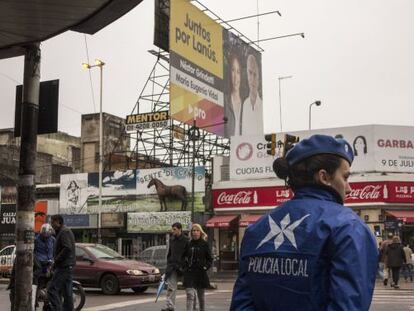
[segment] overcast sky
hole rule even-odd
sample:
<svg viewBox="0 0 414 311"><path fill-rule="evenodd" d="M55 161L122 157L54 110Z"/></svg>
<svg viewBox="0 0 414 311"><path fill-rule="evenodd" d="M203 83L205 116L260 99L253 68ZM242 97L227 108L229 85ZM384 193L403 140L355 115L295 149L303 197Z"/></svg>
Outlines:
<svg viewBox="0 0 414 311"><path fill-rule="evenodd" d="M259 9L261 13L278 9L282 14L282 18L274 14L260 18L260 38L264 38L300 32L305 32L305 39L298 37L285 38L263 43L263 81L264 127L266 133L280 130L279 115L278 77L288 75L294 76L282 82L282 104L283 130L303 130L308 128L308 105L315 100L322 100L322 106L312 108L312 128L321 128L369 124L414 125L414 60L414 37L412 33L414 26L412 15L414 4L413 0L314 0L310 1L288 0L275 1L259 0ZM93 36L87 36L90 60L100 58L107 64L104 68L104 111L123 117L130 113L156 59L146 51L153 48L153 0L145 0L131 12ZM99 70L92 71L96 105L93 105L88 72L81 67L81 63L87 61L84 34L67 32L42 44L41 80L60 79L59 130L80 136L81 113L98 112L99 84ZM0 60L0 128L13 127L15 88L23 79L23 57ZM257 10L257 0L204 0L203 3L225 20L255 14ZM257 39L257 19L231 23L251 39Z"/></svg>

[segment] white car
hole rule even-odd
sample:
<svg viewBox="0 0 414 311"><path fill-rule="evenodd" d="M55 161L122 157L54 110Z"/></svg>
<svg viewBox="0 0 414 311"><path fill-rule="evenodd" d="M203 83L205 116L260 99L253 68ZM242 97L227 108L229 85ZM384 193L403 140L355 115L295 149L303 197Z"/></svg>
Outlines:
<svg viewBox="0 0 414 311"><path fill-rule="evenodd" d="M0 276L6 277L10 277L14 260L16 255L15 252L15 247L14 245L10 245L0 250Z"/></svg>

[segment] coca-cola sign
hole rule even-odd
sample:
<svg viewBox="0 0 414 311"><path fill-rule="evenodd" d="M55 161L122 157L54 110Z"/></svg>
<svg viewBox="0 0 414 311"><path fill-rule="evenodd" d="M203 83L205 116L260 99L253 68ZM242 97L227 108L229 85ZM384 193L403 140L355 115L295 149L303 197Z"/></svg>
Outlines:
<svg viewBox="0 0 414 311"><path fill-rule="evenodd" d="M224 191L220 193L217 199L217 204L220 205L249 205L251 202L253 197L252 195L253 191L239 191L236 193L228 193ZM256 196L257 198L257 192L254 192Z"/></svg>
<svg viewBox="0 0 414 311"><path fill-rule="evenodd" d="M291 190L283 186L275 186L271 187L260 187L221 189L213 189L213 207L216 209L222 209L229 208L234 209L241 208L245 209L266 208L270 209L284 203L292 198L293 194ZM352 189L350 194L346 198L345 203L350 205L362 203L414 203L414 182L379 181L377 182L359 182L349 183Z"/></svg>
<svg viewBox="0 0 414 311"><path fill-rule="evenodd" d="M360 187L354 184L353 183L351 193L347 195L346 200L346 202L361 201L382 201L384 197L383 193L384 189L384 185L382 184L373 184L361 185Z"/></svg>
<svg viewBox="0 0 414 311"><path fill-rule="evenodd" d="M213 202L214 208L251 208L259 208L268 207L269 209L281 204L293 196L292 192L284 186L279 186L275 187L258 187L235 189L213 189Z"/></svg>

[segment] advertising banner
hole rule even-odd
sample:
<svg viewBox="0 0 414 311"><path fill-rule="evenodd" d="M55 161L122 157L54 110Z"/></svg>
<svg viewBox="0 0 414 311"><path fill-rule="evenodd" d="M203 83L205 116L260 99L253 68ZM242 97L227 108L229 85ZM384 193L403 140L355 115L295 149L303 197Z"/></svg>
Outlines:
<svg viewBox="0 0 414 311"><path fill-rule="evenodd" d="M189 230L191 222L191 212L174 212L154 213L148 212L150 213L128 213L127 228L127 232L143 232L147 233L156 232L169 232L171 229L171 225L176 222L180 222L183 226L183 230Z"/></svg>
<svg viewBox="0 0 414 311"><path fill-rule="evenodd" d="M267 207L271 208L279 205L289 200L293 197L293 192L285 186L274 186L272 187L257 187L241 188L219 189L213 189L213 208L222 210L229 209L251 209ZM392 181L376 181L374 182L350 182L351 192L345 199L345 205L349 205L361 203L414 203L414 182Z"/></svg>
<svg viewBox="0 0 414 311"><path fill-rule="evenodd" d="M140 114L128 115L126 118L126 132L134 132L146 129L150 129L167 127L169 124L169 111L160 111L156 112L144 113Z"/></svg>
<svg viewBox="0 0 414 311"><path fill-rule="evenodd" d="M0 233L12 233L12 235L15 231L16 219L16 204L1 204L0 209Z"/></svg>
<svg viewBox="0 0 414 311"><path fill-rule="evenodd" d="M89 215L63 215L63 217L65 225L71 228L86 228L90 227Z"/></svg>
<svg viewBox="0 0 414 311"><path fill-rule="evenodd" d="M221 136L229 137L235 135L248 134L263 134L263 119L261 81L261 55L247 43L241 40L193 5L187 0L177 0L171 2L170 15L170 31L169 35L170 45L170 97L172 118L190 124L195 120L198 127L205 127L209 131ZM228 119L226 126L222 123L225 115ZM243 116L248 122L242 122Z"/></svg>
<svg viewBox="0 0 414 311"><path fill-rule="evenodd" d="M245 188L223 189L213 189L213 207L216 209L224 209L247 208L251 209L267 207L270 209L287 201L293 197L293 193L288 188L281 186L276 186L272 187L253 187Z"/></svg>
<svg viewBox="0 0 414 311"><path fill-rule="evenodd" d="M191 205L191 194L192 168L184 167L145 169L108 172L103 172L102 189L102 205L100 211L112 213L133 212L182 211L189 209ZM99 212L99 173L94 173L77 174L61 175L60 204L60 214L95 214ZM203 197L205 192L205 168L201 166L195 168L195 188L194 203L195 211L204 211Z"/></svg>
<svg viewBox="0 0 414 311"><path fill-rule="evenodd" d="M175 167L171 168L165 168L145 169L137 170L137 194L152 194L157 193L157 185L161 186L172 186L179 185L185 188L186 192L191 192L192 174L192 168L188 167ZM202 165L195 167L195 192L205 192L205 169Z"/></svg>
<svg viewBox="0 0 414 311"><path fill-rule="evenodd" d="M286 133L297 136L302 140L316 134L322 134L329 135L347 140L353 149L354 155L354 160L351 167L352 173L365 172L385 172L414 173L414 131L414 127L377 125L348 127L292 132ZM251 179L276 178L272 168L273 160L280 155L277 148L275 157L266 154L266 142L263 135L252 135L250 136L234 137L231 139L230 162L230 178L236 180ZM276 140L282 144L285 133L278 133Z"/></svg>
<svg viewBox="0 0 414 311"><path fill-rule="evenodd" d="M88 173L82 173L80 174L71 174L61 175L60 180L60 194L59 198L60 202L60 213L65 214L87 213L88 185Z"/></svg>
<svg viewBox="0 0 414 311"><path fill-rule="evenodd" d="M102 213L101 216L101 224L102 228L124 228L125 226L125 218L126 214L124 213Z"/></svg>
<svg viewBox="0 0 414 311"><path fill-rule="evenodd" d="M242 180L266 178L277 178L272 167L274 157L267 154L266 142L263 135L261 136L235 136L231 138L230 157L230 180Z"/></svg>
<svg viewBox="0 0 414 311"><path fill-rule="evenodd" d="M40 232L41 226L45 223L47 222L48 204L48 202L46 201L37 201L35 204L35 224L34 231L36 232Z"/></svg>
<svg viewBox="0 0 414 311"><path fill-rule="evenodd" d="M375 135L375 142L374 146L375 150L375 158L376 170L379 171L406 173L414 173L414 127L402 126L396 126L376 125L374 133Z"/></svg>
<svg viewBox="0 0 414 311"><path fill-rule="evenodd" d="M361 126L337 128L307 131L289 133L300 137L300 139L306 138L314 134L325 134L346 139L352 147L354 152L354 161L351 168L352 172L385 172L414 173L414 127L404 126L376 125Z"/></svg>

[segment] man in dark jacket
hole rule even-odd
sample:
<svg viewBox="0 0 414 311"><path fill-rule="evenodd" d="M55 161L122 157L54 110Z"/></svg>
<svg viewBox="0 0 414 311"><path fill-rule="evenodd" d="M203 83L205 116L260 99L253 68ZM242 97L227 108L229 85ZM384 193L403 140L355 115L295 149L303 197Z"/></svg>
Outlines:
<svg viewBox="0 0 414 311"><path fill-rule="evenodd" d="M53 277L50 283L48 291L48 299L53 309L59 311L64 310L73 311L72 283L73 275L73 268L76 262L75 251L75 239L71 230L64 225L64 221L62 215L53 215L51 218L51 224L56 233L56 238L54 248L54 261L53 265L54 271ZM62 306L60 292L62 294L64 301Z"/></svg>
<svg viewBox="0 0 414 311"><path fill-rule="evenodd" d="M166 280L168 285L167 294L167 298L166 302L167 308L161 311L173 311L175 307L175 303L178 277L182 275L183 268L185 263L185 256L188 250L189 239L182 234L182 227L181 223L177 222L172 225L172 238L171 236L167 257Z"/></svg>
<svg viewBox="0 0 414 311"><path fill-rule="evenodd" d="M389 244L386 250L387 266L391 269L392 273L392 278L393 282L392 282L390 287L399 288L398 281L399 283L399 278L400 270L403 265L406 261L405 253L401 244L400 238L398 236L394 236L391 244Z"/></svg>

